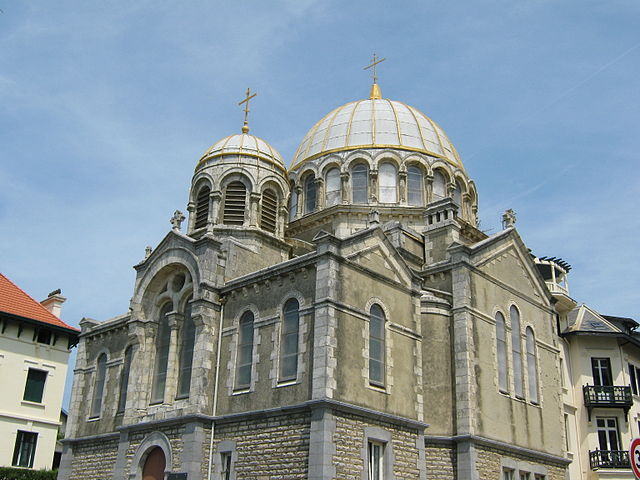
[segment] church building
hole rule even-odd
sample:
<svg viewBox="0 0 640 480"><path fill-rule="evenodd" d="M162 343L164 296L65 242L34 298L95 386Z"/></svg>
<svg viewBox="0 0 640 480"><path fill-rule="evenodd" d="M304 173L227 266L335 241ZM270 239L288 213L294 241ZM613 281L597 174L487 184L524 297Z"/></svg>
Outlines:
<svg viewBox="0 0 640 480"><path fill-rule="evenodd" d="M556 303L533 257L513 226L514 218L506 213L503 230L489 237L478 229L478 192L452 143L439 125L417 109L399 101L384 99L375 80L368 97L334 108L307 132L288 167L276 148L250 133L246 118L242 131L215 142L196 163L188 200L188 221L177 211L167 236L135 266L137 277L127 313L105 321L83 318L60 479L140 480L181 479L251 480L330 479L370 480L417 479L564 480L568 464L563 419Z"/></svg>

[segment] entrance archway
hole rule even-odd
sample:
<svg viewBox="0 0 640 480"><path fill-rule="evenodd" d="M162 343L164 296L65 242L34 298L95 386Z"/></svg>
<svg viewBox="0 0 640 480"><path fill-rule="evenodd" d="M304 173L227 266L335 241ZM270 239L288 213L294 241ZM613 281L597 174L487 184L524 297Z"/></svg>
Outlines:
<svg viewBox="0 0 640 480"><path fill-rule="evenodd" d="M166 464L165 454L160 447L156 447L151 450L146 459L143 469L143 474L142 476L143 480L164 480L164 475Z"/></svg>

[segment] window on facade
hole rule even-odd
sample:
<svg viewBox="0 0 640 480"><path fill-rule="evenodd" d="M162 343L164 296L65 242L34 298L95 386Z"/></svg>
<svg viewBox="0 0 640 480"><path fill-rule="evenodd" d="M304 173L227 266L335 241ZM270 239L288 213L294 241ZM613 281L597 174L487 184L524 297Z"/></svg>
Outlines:
<svg viewBox="0 0 640 480"><path fill-rule="evenodd" d="M206 226L208 221L209 207L209 202L210 190L208 186L203 186L198 192L196 200L195 222L194 227L196 229L202 228Z"/></svg>
<svg viewBox="0 0 640 480"><path fill-rule="evenodd" d="M530 474L529 472L521 471L520 470L519 475L520 480L531 480Z"/></svg>
<svg viewBox="0 0 640 480"><path fill-rule="evenodd" d="M612 384L611 366L609 358L591 358L592 370L594 385L597 386L611 386Z"/></svg>
<svg viewBox="0 0 640 480"><path fill-rule="evenodd" d="M125 351L123 364L120 381L120 386L118 404L118 412L124 412L126 406L126 402L128 386L129 377L132 359L132 347L128 346Z"/></svg>
<svg viewBox="0 0 640 480"><path fill-rule="evenodd" d="M223 223L226 225L237 225L242 226L244 222L246 202L246 198L247 194L245 185L239 181L235 181L228 184L225 195L223 214Z"/></svg>
<svg viewBox="0 0 640 480"><path fill-rule="evenodd" d="M236 388L249 388L251 381L251 376L253 357L254 323L254 316L252 312L248 311L242 315L240 320L238 338L236 377Z"/></svg>
<svg viewBox="0 0 640 480"><path fill-rule="evenodd" d="M51 330L44 328L42 328L37 331L37 342L40 343L48 345L51 343L51 338L52 334Z"/></svg>
<svg viewBox="0 0 640 480"><path fill-rule="evenodd" d="M358 164L352 168L351 172L352 188L352 202L358 204L364 204L368 203L368 167L364 164Z"/></svg>
<svg viewBox="0 0 640 480"><path fill-rule="evenodd" d="M384 452L385 444L380 442L370 441L368 443L368 480L384 480Z"/></svg>
<svg viewBox="0 0 640 480"><path fill-rule="evenodd" d="M565 447L568 453L571 451L571 444L569 434L569 416L568 414L564 414L564 422L565 442Z"/></svg>
<svg viewBox="0 0 640 480"><path fill-rule="evenodd" d="M293 221L295 218L297 214L298 202L298 196L294 186L292 184L289 205L289 221Z"/></svg>
<svg viewBox="0 0 640 480"><path fill-rule="evenodd" d="M453 193L453 199L454 203L459 207L462 207L462 195L464 188L460 181L456 179L455 185L455 189Z"/></svg>
<svg viewBox="0 0 640 480"><path fill-rule="evenodd" d="M628 365L628 369L630 378L630 382L633 393L633 394L637 395L638 393L638 388L636 380L636 370L634 365L629 363Z"/></svg>
<svg viewBox="0 0 640 480"><path fill-rule="evenodd" d="M34 460L38 434L34 432L19 431L18 429L13 454L12 465L18 467L32 468Z"/></svg>
<svg viewBox="0 0 640 480"><path fill-rule="evenodd" d="M503 471L502 480L514 480L514 470L512 469L504 468Z"/></svg>
<svg viewBox="0 0 640 480"><path fill-rule="evenodd" d="M314 175L309 175L305 182L305 213L310 213L314 211L316 207L316 183Z"/></svg>
<svg viewBox="0 0 640 480"><path fill-rule="evenodd" d="M280 380L291 380L297 377L298 346L299 334L299 302L295 299L290 299L284 304L283 315L283 319L281 333L280 368Z"/></svg>
<svg viewBox="0 0 640 480"><path fill-rule="evenodd" d="M158 329L156 335L156 353L152 389L152 395L151 399L152 403L159 403L164 401L165 390L167 373L169 356L170 338L170 330L168 314L173 309L173 305L170 301L162 307L159 314L158 323Z"/></svg>
<svg viewBox="0 0 640 480"><path fill-rule="evenodd" d="M602 451L619 451L620 449L619 436L617 422L617 418L596 418L596 425L598 436L599 449Z"/></svg>
<svg viewBox="0 0 640 480"><path fill-rule="evenodd" d="M503 392L508 392L507 360L506 331L505 320L503 314L499 312L496 315L496 336L498 381L499 390Z"/></svg>
<svg viewBox="0 0 640 480"><path fill-rule="evenodd" d="M410 166L407 170L407 182L408 204L414 206L423 206L423 177L422 170L416 166Z"/></svg>
<svg viewBox="0 0 640 480"><path fill-rule="evenodd" d="M536 349L534 332L531 327L527 327L525 335L526 335L527 361L527 371L529 395L530 401L533 403L539 403L538 392L538 379L537 368Z"/></svg>
<svg viewBox="0 0 640 480"><path fill-rule="evenodd" d="M48 372L30 368L27 375L27 379L23 396L23 400L38 403L42 403L44 388Z"/></svg>
<svg viewBox="0 0 640 480"><path fill-rule="evenodd" d="M382 163L379 168L379 201L382 203L397 203L397 169L392 163Z"/></svg>
<svg viewBox="0 0 640 480"><path fill-rule="evenodd" d="M510 316L512 332L512 357L514 377L514 388L516 397L524 398L522 367L521 344L521 336L520 317L518 309L514 306L511 306L510 311Z"/></svg>
<svg viewBox="0 0 640 480"><path fill-rule="evenodd" d="M232 452L223 452L219 455L221 455L221 480L231 480L231 470Z"/></svg>
<svg viewBox="0 0 640 480"><path fill-rule="evenodd" d="M93 395L91 406L91 418L99 417L101 413L106 377L106 366L107 358L106 354L103 353L98 357L97 362Z"/></svg>
<svg viewBox="0 0 640 480"><path fill-rule="evenodd" d="M436 170L434 171L433 186L433 202L444 198L447 196L446 191L446 180L444 175L440 171Z"/></svg>
<svg viewBox="0 0 640 480"><path fill-rule="evenodd" d="M177 397L189 397L192 374L193 355L196 337L196 331L195 324L192 317L191 298L185 304L184 315L184 322L182 328L182 335L180 347Z"/></svg>
<svg viewBox="0 0 640 480"><path fill-rule="evenodd" d="M331 168L326 175L326 205L330 206L338 204L341 202L341 185L340 172L338 168Z"/></svg>
<svg viewBox="0 0 640 480"><path fill-rule="evenodd" d="M273 233L276 233L278 201L276 193L273 189L268 188L263 192L262 197L261 214L260 225L263 230Z"/></svg>
<svg viewBox="0 0 640 480"><path fill-rule="evenodd" d="M384 386L385 352L385 317L382 309L379 305L375 304L370 308L369 329L369 382L374 385L380 386Z"/></svg>

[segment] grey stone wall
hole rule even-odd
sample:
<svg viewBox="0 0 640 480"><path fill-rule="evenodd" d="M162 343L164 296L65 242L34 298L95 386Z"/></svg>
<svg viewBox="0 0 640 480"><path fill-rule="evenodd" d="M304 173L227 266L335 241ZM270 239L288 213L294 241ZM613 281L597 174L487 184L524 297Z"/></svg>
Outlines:
<svg viewBox="0 0 640 480"><path fill-rule="evenodd" d="M425 449L426 467L426 476L427 480L451 480L457 478L457 474L456 463L457 463L455 446L451 443L435 443L427 442ZM499 478L498 476L494 476L493 479Z"/></svg>
<svg viewBox="0 0 640 480"><path fill-rule="evenodd" d="M547 480L564 480L566 468L562 465L548 461L542 461L538 458L496 448L487 446L476 445L476 467L480 480L494 480L501 477L502 466L515 467L514 470L522 469L531 473L533 479L533 473L544 473ZM518 473L516 470L514 478L518 478Z"/></svg>
<svg viewBox="0 0 640 480"><path fill-rule="evenodd" d="M118 437L112 439L99 439L74 445L73 450L74 455L71 465L71 475L67 478L70 480L111 480L118 450Z"/></svg>

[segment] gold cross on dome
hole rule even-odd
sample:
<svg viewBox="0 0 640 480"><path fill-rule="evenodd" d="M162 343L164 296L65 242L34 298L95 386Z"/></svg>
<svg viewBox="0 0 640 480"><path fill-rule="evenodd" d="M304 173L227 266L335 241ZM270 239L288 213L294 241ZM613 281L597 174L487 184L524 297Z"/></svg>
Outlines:
<svg viewBox="0 0 640 480"><path fill-rule="evenodd" d="M365 69L363 70L372 69L373 83L376 84L378 79L377 74L376 66L380 63L386 60L386 58L378 58L374 52L372 63L362 69Z"/></svg>
<svg viewBox="0 0 640 480"><path fill-rule="evenodd" d="M248 123L249 105L249 101L253 98L257 96L257 93L251 94L250 89L251 88L247 88L246 95L245 99L237 104L240 105L245 104L244 113L244 123L242 129L242 133L248 133L249 129Z"/></svg>

